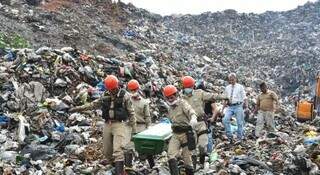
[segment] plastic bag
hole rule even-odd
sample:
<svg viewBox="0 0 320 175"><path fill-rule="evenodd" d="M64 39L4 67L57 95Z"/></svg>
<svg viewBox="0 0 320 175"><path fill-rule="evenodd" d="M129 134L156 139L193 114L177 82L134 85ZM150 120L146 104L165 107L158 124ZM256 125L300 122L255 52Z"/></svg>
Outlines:
<svg viewBox="0 0 320 175"><path fill-rule="evenodd" d="M24 118L21 114L19 117L19 122L18 137L19 142L24 142L24 141L26 137L30 131L30 126L28 122L26 121L25 116Z"/></svg>

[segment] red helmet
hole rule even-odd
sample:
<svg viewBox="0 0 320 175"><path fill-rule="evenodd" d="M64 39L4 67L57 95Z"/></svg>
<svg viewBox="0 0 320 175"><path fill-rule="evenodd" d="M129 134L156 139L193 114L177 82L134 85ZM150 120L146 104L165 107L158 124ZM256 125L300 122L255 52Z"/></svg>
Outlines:
<svg viewBox="0 0 320 175"><path fill-rule="evenodd" d="M163 92L164 96L167 97L168 97L175 94L176 92L177 94L177 88L175 86L171 85L168 85L164 87Z"/></svg>
<svg viewBox="0 0 320 175"><path fill-rule="evenodd" d="M128 89L134 91L132 90L136 90L140 88L139 82L136 80L130 80L127 85L127 87Z"/></svg>
<svg viewBox="0 0 320 175"><path fill-rule="evenodd" d="M195 84L195 80L190 76L185 76L182 78L182 82L183 88L193 88Z"/></svg>
<svg viewBox="0 0 320 175"><path fill-rule="evenodd" d="M104 84L107 90L113 90L118 88L119 86L119 80L113 75L109 75L105 78L104 83Z"/></svg>

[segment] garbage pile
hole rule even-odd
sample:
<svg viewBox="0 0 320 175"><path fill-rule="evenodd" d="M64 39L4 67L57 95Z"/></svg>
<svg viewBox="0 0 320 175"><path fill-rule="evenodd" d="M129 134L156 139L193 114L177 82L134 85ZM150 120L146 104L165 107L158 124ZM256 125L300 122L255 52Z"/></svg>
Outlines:
<svg viewBox="0 0 320 175"><path fill-rule="evenodd" d="M14 31L27 39L31 47L38 48L45 46L59 48L69 46L101 55L114 56L126 54L143 50L157 50L160 60L163 53L170 60L191 61L199 56L203 61L196 64L207 64L211 62L221 62L226 70L233 70L243 74L246 78L261 79L267 79L271 81L281 94L286 96L291 95L297 88L301 90L311 88L314 83L314 78L318 71L320 53L318 39L319 21L319 11L320 1L308 3L293 10L282 12L268 12L261 14L252 14L238 13L233 10L226 10L222 12L210 13L204 13L200 15L161 16L135 7L131 4L113 3L109 0L96 0L86 1L82 0L72 1L61 0L57 1L50 0L44 1L23 1L7 0L0 5L0 20L3 25L1 31L6 34L10 34ZM187 71L194 68L189 66ZM257 65L261 69L256 69Z"/></svg>
<svg viewBox="0 0 320 175"><path fill-rule="evenodd" d="M163 101L160 90L162 86L168 83L177 83L180 75L168 65L164 65L141 53L131 54L131 58L136 60L126 62L116 58L108 58L101 56L94 56L70 47L55 49L43 47L36 50L28 49L11 49L1 59L1 119L1 166L3 172L13 172L20 173L24 172L49 174L54 172L70 174L89 173L106 173L109 169L99 164L99 160L103 159L101 152L101 129L103 122L99 111L88 111L84 113L68 113L69 108L87 103L98 98L105 91L102 80L107 74L116 74L124 83L133 78L137 79L144 84L142 90L152 98L152 111L154 122L165 116L166 105ZM305 162L304 167L311 172L318 172L318 165L317 148L313 145L319 142L318 130L310 125L297 123L289 114L280 114L277 119L277 132L257 140L250 140L250 134L253 130L254 116L250 116L247 128L248 144L231 146L226 145L222 139L224 134L221 122L216 122L215 133L215 145L214 150L208 158L208 165L204 170L200 170L198 174L209 173L216 173L223 170L236 173L262 173L279 171L294 172L302 166L301 161ZM222 91L225 80L220 80L224 83L219 86L208 86L208 89ZM246 92L252 92L248 96L254 104L256 93L248 87ZM163 155L158 158L158 167L166 167ZM166 70L167 75L163 76L162 70ZM185 66L189 63L180 63L181 66ZM204 68L196 66L195 70ZM222 69L221 65L218 69Z"/></svg>
<svg viewBox="0 0 320 175"><path fill-rule="evenodd" d="M127 61L122 61L117 58L109 58L101 56L94 56L70 47L55 49L47 47L42 47L36 50L30 49L6 49L0 61L1 73L1 104L0 108L1 116L1 167L3 173L15 172L19 174L25 172L50 174L54 172L70 174L89 173L106 173L107 167L100 168L99 161L103 159L101 152L101 128L104 123L101 117L101 111L88 111L82 114L78 113L68 113L70 107L79 106L97 99L105 90L102 80L106 75L115 74L122 81L122 86L131 79L137 79L143 84L142 89L148 97L152 99L152 112L153 120L157 121L164 117L167 108L162 98L161 87L168 83L174 83L179 80L179 76L172 73L173 69L166 65L162 65L149 56L156 53L146 52L132 53L127 57Z"/></svg>
<svg viewBox="0 0 320 175"><path fill-rule="evenodd" d="M288 95L300 86L312 86L313 81L315 76L318 72L317 67L319 63L319 43L317 39L320 24L319 21L319 11L320 1L313 3L308 3L293 10L282 12L266 12L262 14L244 13L238 13L234 10L226 10L221 12L211 13L209 12L198 15L168 16L164 18L164 23L167 28L173 31L180 32L177 36L177 44L184 43L187 48L200 55L206 55L209 57L221 59L226 62L237 63L232 66L237 67L244 65L252 71L258 66L265 72L259 78L271 78L278 84L282 86L282 91Z"/></svg>
<svg viewBox="0 0 320 175"><path fill-rule="evenodd" d="M1 32L23 31L22 35L29 41L32 49L0 48L0 174L21 174L27 172L31 174L110 174L110 167L101 165L102 155L101 135L103 122L100 110L78 113L69 113L69 108L87 103L99 98L105 89L102 81L105 76L111 74L118 75L123 87L130 79L137 79L142 85L142 91L151 101L151 112L154 123L166 116L167 105L163 100L161 89L164 85L171 84L179 85L179 81L182 75L189 75L197 79L197 87L204 86L209 91L220 93L227 84L227 77L230 72L236 72L240 83L245 85L249 104L249 109L253 110L258 92L257 85L263 81L267 82L271 89L281 95L281 108L276 117L277 132L266 134L258 140L253 137L256 116L252 113L246 117L246 144L228 145L224 140L224 131L221 121L215 123L213 135L214 141L213 151L208 155L204 169L198 170L197 174L319 174L320 157L319 136L320 118L304 123L297 122L294 117L294 97L301 91L305 92L304 97L311 97L313 80L319 66L319 43L316 39L319 32L319 12L320 2L310 3L289 12L268 12L260 15L252 14L239 14L231 10L215 13L206 13L196 16L187 15L162 17L123 3L114 4L109 1L62 1L11 1L1 2L0 9ZM143 174L169 174L165 152L156 157L156 167L150 171L138 160L134 163L136 171Z"/></svg>

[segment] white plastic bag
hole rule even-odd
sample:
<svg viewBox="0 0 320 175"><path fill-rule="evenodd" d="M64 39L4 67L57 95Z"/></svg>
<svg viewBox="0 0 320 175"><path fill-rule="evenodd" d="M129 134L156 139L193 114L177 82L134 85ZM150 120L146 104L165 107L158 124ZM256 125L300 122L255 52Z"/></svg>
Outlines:
<svg viewBox="0 0 320 175"><path fill-rule="evenodd" d="M19 121L18 136L18 140L20 143L24 142L25 138L26 138L27 134L30 130L30 126L28 122L26 120L24 116L20 115L19 117Z"/></svg>

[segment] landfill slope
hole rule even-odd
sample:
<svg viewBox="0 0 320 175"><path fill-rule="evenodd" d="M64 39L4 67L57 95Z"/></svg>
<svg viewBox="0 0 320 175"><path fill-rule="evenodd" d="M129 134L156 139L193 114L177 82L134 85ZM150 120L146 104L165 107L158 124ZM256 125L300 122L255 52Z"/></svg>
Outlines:
<svg viewBox="0 0 320 175"><path fill-rule="evenodd" d="M122 54L130 52L135 52L142 49L155 49L162 52L172 54L173 59L189 59L195 56L206 56L226 62L235 62L235 64L226 64L230 68L246 67L254 72L257 65L263 68L263 73L257 78L271 78L283 88L283 93L292 92L300 86L311 86L319 64L319 27L320 19L319 10L320 2L308 3L293 10L282 12L266 12L262 14L244 14L231 10L213 13L205 13L198 15L168 16L164 17L121 3L116 5L107 0L77 1L67 1L61 0L29 5L24 1L11 1L11 5L1 7L0 20L2 25L1 32L8 33L18 33L27 39L32 47L38 48L42 46L57 47L71 46L77 48L100 54Z"/></svg>
<svg viewBox="0 0 320 175"><path fill-rule="evenodd" d="M193 16L187 15L180 17L166 17L164 21L167 27L193 37L200 41L198 45L194 47L194 52L233 61L240 65L244 65L254 70L256 66L263 67L266 73L265 77L272 77L275 81L283 86L284 90L291 92L300 85L306 85L311 84L310 79L314 79L319 62L319 40L317 39L319 35L320 19L319 11L320 3L319 1L315 3L308 3L293 10L282 12L266 12L262 14L252 14L238 13L233 10L226 10L222 12L212 13L207 13Z"/></svg>
<svg viewBox="0 0 320 175"><path fill-rule="evenodd" d="M110 173L110 166L104 166L99 162L103 159L101 139L103 122L100 109L79 113L69 113L68 108L89 103L101 96L104 91L103 80L108 74L115 74L120 80L122 86L131 79L137 79L141 84L142 91L149 97L153 121L157 122L166 115L167 105L164 101L161 90L164 85L171 84L179 85L181 75L192 75L197 81L197 86L204 85L208 91L222 93L227 83L227 75L232 72L237 73L239 82L245 86L249 104L249 113L246 119L246 134L247 140L245 144L228 145L224 139L224 129L219 119L214 125L214 151L207 157L205 169L196 174L222 174L226 173L243 174L319 174L319 131L320 123L318 118L311 122L301 123L296 120L294 103L298 96L309 100L313 97L315 78L319 66L320 2L308 3L293 10L282 12L268 12L261 14L240 14L232 10L198 15L162 16L122 3L113 3L108 0L20 0L0 0L0 47L4 36L20 36L10 40L12 47L22 43L30 48L0 48L0 174L4 174L29 172L29 174L103 174ZM266 82L272 90L279 94L281 104L276 116L276 131L258 139L253 138L256 116L252 113L259 90L258 86L262 81ZM144 162L135 161L135 169L146 174L168 174L166 152L156 156L156 168L150 171Z"/></svg>

